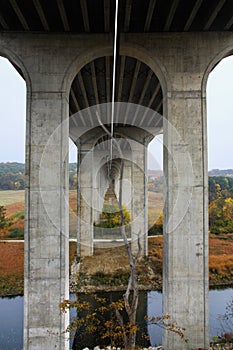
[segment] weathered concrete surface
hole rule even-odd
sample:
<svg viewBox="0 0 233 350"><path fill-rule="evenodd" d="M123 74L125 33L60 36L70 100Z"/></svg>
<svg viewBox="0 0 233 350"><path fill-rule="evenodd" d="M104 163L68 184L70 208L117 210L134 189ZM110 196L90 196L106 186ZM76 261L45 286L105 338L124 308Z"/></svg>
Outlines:
<svg viewBox="0 0 233 350"><path fill-rule="evenodd" d="M67 325L67 316L60 316L59 303L68 297L68 238L68 197L67 164L68 140L68 123L64 123L66 101L62 94L51 92L38 92L32 94L31 103L30 127L28 131L27 158L27 177L26 200L28 213L26 226L29 233L25 238L25 276L24 349L68 349L68 343L62 332ZM60 129L57 133L56 130L60 125Z"/></svg>
<svg viewBox="0 0 233 350"><path fill-rule="evenodd" d="M120 53L134 57L146 63L158 75L163 88L165 116L178 132L181 138L176 140L170 128L165 124L164 137L169 152L165 151L165 170L168 188L165 209L164 278L164 313L168 313L179 325L187 328L189 343L185 344L170 334L166 334L163 341L166 350L201 348L207 348L208 338L208 293L207 178L206 118L205 107L205 91L208 74L219 60L233 51L233 33L180 33L138 34L122 35ZM42 157L48 140L54 131L68 116L68 95L72 80L82 66L98 57L112 54L112 35L69 35L10 33L0 34L0 52L20 68L27 82L28 93L27 102L27 167L25 257L25 302L24 349L65 349L69 346L61 334L67 321L59 314L58 305L60 300L68 296L68 210L62 197L67 198L67 160L64 156L68 146L68 128L65 127L50 146L46 162L47 168L43 175L43 188L40 187L39 175ZM187 176L191 170L184 161L189 154L192 166L192 177ZM187 197L191 197L187 204Z"/></svg>

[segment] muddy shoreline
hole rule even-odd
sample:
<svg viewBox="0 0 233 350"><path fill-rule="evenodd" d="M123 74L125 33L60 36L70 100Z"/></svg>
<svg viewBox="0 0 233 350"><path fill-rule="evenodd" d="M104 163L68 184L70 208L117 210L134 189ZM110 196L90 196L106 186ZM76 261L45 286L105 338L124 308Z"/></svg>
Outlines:
<svg viewBox="0 0 233 350"><path fill-rule="evenodd" d="M126 290L127 286L122 284L113 286L104 284L98 285L82 285L76 286L76 280L71 277L70 282L70 294L81 293L85 293L108 292L122 292ZM162 292L162 279L159 275L158 278L156 277L153 282L149 281L145 284L139 284L139 291L150 291L154 290L155 291ZM17 286L17 288L13 285L7 288L8 291L6 292L0 289L0 297L10 297L8 298L19 296L23 296L23 286ZM222 289L233 288L233 279L229 280L223 280L220 282L214 281L210 281L209 286L209 290Z"/></svg>

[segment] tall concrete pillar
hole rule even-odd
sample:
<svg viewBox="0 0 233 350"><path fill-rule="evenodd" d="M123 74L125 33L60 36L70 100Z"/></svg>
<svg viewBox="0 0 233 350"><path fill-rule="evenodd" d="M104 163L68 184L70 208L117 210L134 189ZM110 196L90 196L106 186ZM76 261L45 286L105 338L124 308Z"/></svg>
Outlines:
<svg viewBox="0 0 233 350"><path fill-rule="evenodd" d="M124 161L124 177L122 185L122 204L126 206L130 213L130 216L133 216L131 215L132 197L132 181L131 183L132 177L132 162L125 160ZM118 189L117 194L119 193L119 190Z"/></svg>
<svg viewBox="0 0 233 350"><path fill-rule="evenodd" d="M80 171L80 188L81 192L80 205L81 205L80 214L81 219L80 222L80 237L78 237L78 242L80 242L80 246L81 256L89 256L93 255L94 245L93 238L94 240L93 231L93 182L92 178L93 172L92 155L91 146L87 145L83 146L81 144L80 155L81 164Z"/></svg>
<svg viewBox="0 0 233 350"><path fill-rule="evenodd" d="M55 349L59 350L69 349L69 343L63 332L68 324L68 316L60 314L59 302L69 297L69 262L68 258L69 254L68 201L68 142L69 130L67 120L67 100L63 94L58 92L40 92L31 93L29 104L31 109L27 121L26 173L27 178L26 193L25 270L24 313L24 350Z"/></svg>
<svg viewBox="0 0 233 350"><path fill-rule="evenodd" d="M147 228L147 224L148 220L145 209L145 202L147 199L145 188L146 184L145 163L146 165L145 150L144 145L138 142L134 144L132 155L133 162L132 163L132 188L133 186L132 195L132 213L131 236L132 240L131 245L131 249L135 254L138 250L138 239L140 240L140 244L142 249L142 255L147 255L148 251L147 234L147 229L145 232L145 228Z"/></svg>
<svg viewBox="0 0 233 350"><path fill-rule="evenodd" d="M202 116L201 75L193 72L180 72L180 66L174 66L171 70L172 83L166 97L167 120L164 120L164 167L167 189L165 196L164 243L163 248L164 252L163 267L163 313L170 315L172 321L176 321L179 326L186 328L185 335L189 340L187 344L178 336L171 332L164 332L163 345L166 350L185 349L209 348L208 305L208 241L207 218L207 181L206 132Z"/></svg>

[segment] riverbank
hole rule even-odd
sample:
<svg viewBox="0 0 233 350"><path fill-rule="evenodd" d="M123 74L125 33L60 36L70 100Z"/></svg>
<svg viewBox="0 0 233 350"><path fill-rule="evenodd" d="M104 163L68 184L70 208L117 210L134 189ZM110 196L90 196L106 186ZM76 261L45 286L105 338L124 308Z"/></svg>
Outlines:
<svg viewBox="0 0 233 350"><path fill-rule="evenodd" d="M76 260L76 242L70 242L70 268L73 272L70 282L70 291L73 293L87 291L116 291L125 290L127 284L129 273L129 263L124 245L104 248L99 247L95 248L94 255L90 257L84 257L76 270L72 266L72 262ZM6 243L0 241L0 296L11 296L23 294L24 275L24 246L23 242L14 242ZM210 235L210 270L210 289L229 287L233 286L233 239L232 235L219 237L221 236ZM138 265L139 286L141 290L162 290L162 255L163 239L161 235L154 237L149 237L149 252L148 257L140 258Z"/></svg>
<svg viewBox="0 0 233 350"><path fill-rule="evenodd" d="M84 257L76 268L73 268L70 286L72 292L103 291L124 291L127 285L129 274L129 264L124 245L112 248L96 248L94 256L88 257ZM233 287L233 255L232 257L233 245L232 236L229 236L229 241L225 236L221 238L214 235L210 235L210 256L209 283L210 289L229 287ZM148 237L148 257L143 257L139 259L137 270L138 274L139 290L153 290L162 291L162 262L163 236Z"/></svg>

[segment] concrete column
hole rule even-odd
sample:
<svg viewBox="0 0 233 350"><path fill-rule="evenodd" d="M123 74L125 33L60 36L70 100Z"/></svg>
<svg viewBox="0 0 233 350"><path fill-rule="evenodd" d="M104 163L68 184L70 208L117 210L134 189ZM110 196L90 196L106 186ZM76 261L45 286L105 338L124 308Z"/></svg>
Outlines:
<svg viewBox="0 0 233 350"><path fill-rule="evenodd" d="M93 255L94 244L93 241L93 196L92 198L93 192L93 187L92 176L93 172L92 165L92 153L90 150L90 148L85 146L85 150L81 145L81 155L80 153L81 158L80 179L81 198L80 202L81 206L80 214L81 218L80 223L80 234L81 252L81 256L88 256Z"/></svg>
<svg viewBox="0 0 233 350"><path fill-rule="evenodd" d="M179 326L186 328L185 335L189 340L187 344L178 336L171 332L164 332L163 345L166 350L209 348L208 305L208 243L207 220L207 187L206 138L202 115L201 83L200 74L176 73L171 89L168 93L165 107L168 121L164 120L164 168L167 186L165 196L164 225L164 241L163 248L164 252L163 267L163 313L171 316L171 322L176 321Z"/></svg>
<svg viewBox="0 0 233 350"><path fill-rule="evenodd" d="M132 169L132 163L129 161L125 160L124 163L124 176L122 187L122 204L127 206L127 210L131 211L130 212L131 217L132 216L131 213L132 195L132 182L131 184L132 177L132 173L131 175ZM119 191L116 192L119 193Z"/></svg>
<svg viewBox="0 0 233 350"><path fill-rule="evenodd" d="M67 119L67 102L62 93L50 92L34 92L30 97L30 113L27 120L26 175L27 179L26 192L25 273L24 312L24 350L31 350L52 349L63 350L69 348L69 342L63 332L66 328L68 321L68 315L61 315L59 305L61 301L69 297L69 234L68 219L69 215L68 196L68 141L69 131Z"/></svg>
<svg viewBox="0 0 233 350"><path fill-rule="evenodd" d="M147 219L145 216L145 178L144 167L145 161L144 146L138 142L134 147L132 155L133 160L132 167L132 215L131 236L132 240L131 247L133 252L137 252L138 248L138 237L140 238L140 242L142 249L142 254L147 256L147 233L145 230Z"/></svg>

